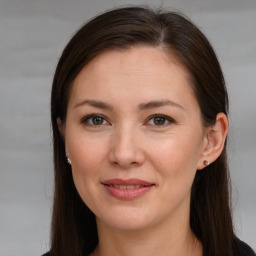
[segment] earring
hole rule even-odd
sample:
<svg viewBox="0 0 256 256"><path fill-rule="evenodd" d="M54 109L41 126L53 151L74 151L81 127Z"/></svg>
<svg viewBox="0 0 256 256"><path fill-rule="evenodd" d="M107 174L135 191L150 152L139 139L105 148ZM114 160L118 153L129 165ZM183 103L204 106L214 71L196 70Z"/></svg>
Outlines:
<svg viewBox="0 0 256 256"><path fill-rule="evenodd" d="M72 163L70 159L68 154L66 154L67 161L70 166Z"/></svg>
<svg viewBox="0 0 256 256"><path fill-rule="evenodd" d="M205 159L203 163L205 166L209 166L211 164L206 160Z"/></svg>

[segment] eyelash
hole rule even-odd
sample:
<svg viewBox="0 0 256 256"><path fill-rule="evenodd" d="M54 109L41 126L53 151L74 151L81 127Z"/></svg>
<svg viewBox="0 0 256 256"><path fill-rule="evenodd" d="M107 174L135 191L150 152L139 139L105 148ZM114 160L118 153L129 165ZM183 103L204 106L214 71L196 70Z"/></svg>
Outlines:
<svg viewBox="0 0 256 256"><path fill-rule="evenodd" d="M156 118L160 118L164 119L164 122L168 121L168 124L157 125L155 124L150 124L150 125L158 127L156 126L159 126L159 128L162 127L164 127L170 124L174 124L177 122L174 119L168 116L161 114L155 114L151 116L147 119L147 123L148 122L151 120L155 121L153 120Z"/></svg>
<svg viewBox="0 0 256 256"><path fill-rule="evenodd" d="M159 125L153 124L147 124L149 125L161 128L162 127L164 127L170 124L174 124L177 122L174 119L168 116L161 114L154 114L147 119L146 123L150 123L148 122L152 120L154 121L155 118L160 118L164 119L164 124ZM92 114L87 116L83 118L82 117L81 123L86 125L89 126L94 127L98 127L98 128L105 124L104 123L102 124L96 125L92 123L89 123L90 118L92 122L93 117L94 118L102 118L103 122L107 122L109 125L109 123L106 118L102 115L98 114ZM166 120L169 123L167 124L166 125Z"/></svg>
<svg viewBox="0 0 256 256"><path fill-rule="evenodd" d="M105 122L109 123L103 115L97 114L93 114L86 116L83 118L82 117L81 123L87 125L87 126L96 127L102 127L100 126L104 125L106 124L97 125L90 123L89 122L90 118L92 120L94 118L102 118L103 122Z"/></svg>

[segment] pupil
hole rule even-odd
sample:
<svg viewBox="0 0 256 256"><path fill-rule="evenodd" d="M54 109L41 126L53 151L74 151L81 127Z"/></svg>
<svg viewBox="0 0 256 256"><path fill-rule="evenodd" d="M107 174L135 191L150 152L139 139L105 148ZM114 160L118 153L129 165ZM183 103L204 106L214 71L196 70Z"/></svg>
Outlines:
<svg viewBox="0 0 256 256"><path fill-rule="evenodd" d="M94 117L93 120L93 124L96 125L101 125L103 122L103 118L101 117Z"/></svg>
<svg viewBox="0 0 256 256"><path fill-rule="evenodd" d="M157 117L154 119L154 123L157 125L163 125L165 123L165 119L162 117Z"/></svg>

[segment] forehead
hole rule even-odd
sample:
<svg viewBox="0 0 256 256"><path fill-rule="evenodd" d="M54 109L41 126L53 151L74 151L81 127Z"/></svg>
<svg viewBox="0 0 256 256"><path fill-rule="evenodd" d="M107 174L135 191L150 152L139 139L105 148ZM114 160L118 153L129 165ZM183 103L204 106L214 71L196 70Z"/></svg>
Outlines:
<svg viewBox="0 0 256 256"><path fill-rule="evenodd" d="M163 49L145 46L139 46L124 50L113 50L104 52L95 58L85 66L75 79L71 93L71 98L91 94L90 96L96 97L102 97L104 96L103 92L110 94L110 91L122 94L136 96L143 94L144 99L149 98L150 101L154 95L157 97L161 97L172 90L176 92L176 96L178 95L189 94L194 96L193 91L187 70L183 67L177 57Z"/></svg>
<svg viewBox="0 0 256 256"><path fill-rule="evenodd" d="M92 71L102 72L111 71L111 73L115 71L120 71L126 74L140 74L147 73L156 74L160 69L165 70L166 68L170 68L170 64L174 64L182 73L185 78L189 77L189 73L175 54L163 47L155 47L139 45L139 46L132 47L127 49L121 49L109 50L105 51L96 57L84 67L84 70L89 69ZM105 65L107 61L109 65ZM117 69L113 69L114 66Z"/></svg>

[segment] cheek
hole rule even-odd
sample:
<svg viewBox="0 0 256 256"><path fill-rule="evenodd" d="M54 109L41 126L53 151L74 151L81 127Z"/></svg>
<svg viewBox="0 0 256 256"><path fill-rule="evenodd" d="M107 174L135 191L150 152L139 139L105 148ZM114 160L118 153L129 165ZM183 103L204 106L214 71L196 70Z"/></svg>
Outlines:
<svg viewBox="0 0 256 256"><path fill-rule="evenodd" d="M86 203L89 208L94 208L95 195L97 195L98 191L100 177L103 164L106 154L105 150L104 141L92 140L85 136L74 136L71 138L66 140L66 145L69 151L70 156L72 163L72 173L74 182L77 190L82 200Z"/></svg>
<svg viewBox="0 0 256 256"><path fill-rule="evenodd" d="M102 168L103 162L106 156L106 146L104 140L91 139L89 136L85 136L84 134L72 133L72 138L71 136L66 138L66 146L72 162L72 173L74 182L77 190L84 202L90 206L92 199L97 193L97 189L99 185L100 176Z"/></svg>
<svg viewBox="0 0 256 256"><path fill-rule="evenodd" d="M88 172L93 172L98 165L101 165L102 161L105 159L106 153L106 144L107 144L106 140L91 138L89 137L91 136L81 135L76 135L71 138L67 138L66 143L67 150L69 153L70 157L72 161L72 168L76 170L77 168L79 171Z"/></svg>
<svg viewBox="0 0 256 256"><path fill-rule="evenodd" d="M183 133L182 135L176 134L167 139L167 138L156 145L153 142L151 146L147 145L150 150L151 159L156 168L164 175L178 177L182 176L183 174L186 175L190 172L193 176L197 168L197 163L201 153L201 138L197 137L190 133Z"/></svg>

